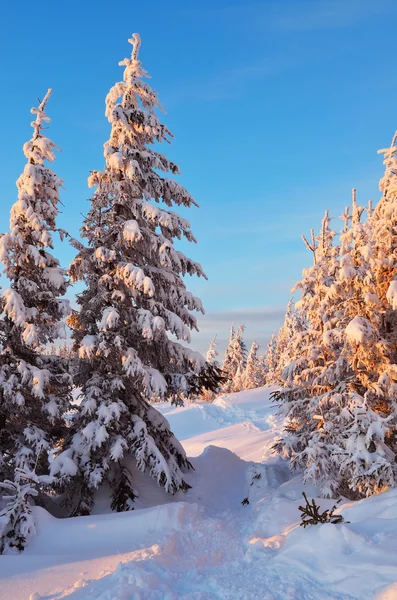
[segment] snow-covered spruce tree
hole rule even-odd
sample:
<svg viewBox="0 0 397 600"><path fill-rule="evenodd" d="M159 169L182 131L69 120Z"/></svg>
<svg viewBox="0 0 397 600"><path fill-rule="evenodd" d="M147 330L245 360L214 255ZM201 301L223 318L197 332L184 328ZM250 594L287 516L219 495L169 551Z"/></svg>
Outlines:
<svg viewBox="0 0 397 600"><path fill-rule="evenodd" d="M266 355L267 351L266 350L265 354L261 355L258 357L260 370L260 374L262 383L262 385L266 385L267 383L268 370L267 359Z"/></svg>
<svg viewBox="0 0 397 600"><path fill-rule="evenodd" d="M397 285L393 283L389 292L390 283L397 278L397 145L397 131L393 137L390 148L380 150L384 155L385 172L379 183L382 196L374 210L370 220L372 228L374 262L373 269L379 298L386 313L390 307L390 302L393 309L397 309ZM396 297L395 306L393 306L394 295Z"/></svg>
<svg viewBox="0 0 397 600"><path fill-rule="evenodd" d="M219 364L217 358L219 354L217 350L218 345L216 341L217 335L214 335L214 336L210 342L209 348L206 355L206 359L208 363L213 364L217 366L219 366Z"/></svg>
<svg viewBox="0 0 397 600"><path fill-rule="evenodd" d="M216 341L217 335L214 335L211 341L206 355L206 359L207 363L213 365L218 369L220 374L220 365L217 359L219 354L217 350L218 345ZM216 388L212 387L213 388L203 388L200 396L201 400L206 401L213 401L220 390L220 385ZM224 379L223 376L219 381L219 385Z"/></svg>
<svg viewBox="0 0 397 600"><path fill-rule="evenodd" d="M225 385L232 380L234 373L232 373L232 346L235 335L234 323L232 323L229 334L229 338L228 343L226 347L225 354L222 366L222 370L226 379Z"/></svg>
<svg viewBox="0 0 397 600"><path fill-rule="evenodd" d="M332 325L332 307L336 304L329 304L328 292L335 279L338 266L339 247L333 245L334 232L330 229L330 218L327 211L322 222L320 235L316 237L313 231L310 244L304 237L304 242L313 254L313 266L303 270L303 277L296 285L293 291L300 290L302 295L301 299L297 304L304 327L290 341L290 353L292 360L289 365L285 365L282 375L284 381L285 389L274 395L280 401L282 413L288 417L288 424L284 436L274 448L291 460L291 468L306 468L310 460L308 449L318 422L312 416L317 413L318 396L325 391L318 382L325 369L333 360L332 349L329 344L328 330Z"/></svg>
<svg viewBox="0 0 397 600"><path fill-rule="evenodd" d="M384 155L385 172L379 183L382 196L374 211L369 216L372 232L372 248L373 262L372 267L374 274L377 294L381 303L382 319L382 333L385 338L396 350L393 356L393 362L397 363L397 146L397 132L393 138L390 148L378 151Z"/></svg>
<svg viewBox="0 0 397 600"><path fill-rule="evenodd" d="M245 325L240 325L234 334L233 338L231 341L230 346L227 350L227 356L229 365L228 370L225 374L227 380L224 385L223 390L226 392L234 392L241 391L244 387L244 375L246 367L247 355L247 351L243 336L245 328Z"/></svg>
<svg viewBox="0 0 397 600"><path fill-rule="evenodd" d="M339 490L347 494L368 495L395 484L396 473L395 462L395 446L392 433L395 426L395 382L397 375L395 367L392 363L392 347L382 335L382 314L372 267L373 263L372 231L369 222L362 219L364 208L357 205L355 189L353 191L352 215L346 210L343 216L345 226L341 236L339 266L336 278L329 291L330 298L336 305L334 324L328 334L328 339L341 346L339 353L323 374L321 383L329 389L320 399L317 415L318 425L312 440L312 448L319 447L318 440L324 445L320 466L323 474L328 471L335 474L331 479L335 484L324 486L331 494L339 480Z"/></svg>
<svg viewBox="0 0 397 600"><path fill-rule="evenodd" d="M273 333L269 342L267 346L266 353L264 358L263 371L265 379L264 379L266 384L271 385L277 383L277 356L276 352L277 348L277 334Z"/></svg>
<svg viewBox="0 0 397 600"><path fill-rule="evenodd" d="M132 462L142 471L147 471L169 494L189 488L181 470L190 466L183 449L170 430L168 422L148 401L157 396L178 402L199 392L204 387L217 386L219 371L199 354L172 340L170 334L186 342L190 341L190 329L198 329L193 311L203 312L201 301L186 290L183 275L205 276L200 266L174 247L174 238L195 241L188 221L166 207L196 205L189 193L173 179L163 176L161 172L179 173L178 167L152 147L155 143L170 141L171 135L155 114L160 105L156 94L144 80L146 74L138 58L140 39L135 33L129 41L133 46L131 58L124 59L120 64L125 67L123 80L112 87L106 99L106 115L111 125L110 139L104 144L105 171L93 171L88 184L96 187L88 214L83 223L82 236L88 241L88 248L75 242L79 252L69 270L73 280L83 280L87 287L76 299L81 310L70 320L75 348L80 355L80 369L75 381L81 388L81 406L63 450L53 463L52 472L65 476L73 514L90 513L95 489L104 484L111 486L111 508L118 511L131 509L136 495L130 466Z"/></svg>
<svg viewBox="0 0 397 600"><path fill-rule="evenodd" d="M262 377L262 367L261 362L258 355L259 346L255 340L254 340L249 351L247 359L246 368L244 374L244 389L252 389L260 387L264 384Z"/></svg>
<svg viewBox="0 0 397 600"><path fill-rule="evenodd" d="M275 351L273 373L274 383L283 383L283 374L284 368L295 360L300 344L300 338L304 337L305 327L298 310L294 306L292 297L287 306L284 322L278 333Z"/></svg>
<svg viewBox="0 0 397 600"><path fill-rule="evenodd" d="M341 493L348 495L367 495L396 484L394 428L396 415L395 406L397 370L391 359L391 347L381 335L381 318L373 274L371 269L372 257L371 229L368 223L361 220L364 209L357 205L354 190L352 216L347 208L343 216L345 227L341 234L339 258L333 273L332 284L326 288L320 314L323 325L323 332L316 342L313 364L315 377L302 379L300 374L294 377L294 366L289 370L292 375L292 388L281 394L280 399L289 401L288 414L291 420L291 426L281 445L295 464L304 468L304 478L319 482L322 495L329 496ZM313 327L314 310L309 321L309 329Z"/></svg>
<svg viewBox="0 0 397 600"><path fill-rule="evenodd" d="M0 345L0 480L9 490L13 489L9 504L0 515L2 535L8 538L1 541L1 547L24 547L29 530L18 525L31 519L23 514L34 494L37 502L42 502L42 477L48 473L48 455L53 446L58 443L63 434L63 414L69 407L71 383L65 362L54 356L45 355L41 350L45 345L64 335L63 318L68 314L69 302L61 298L66 292L68 284L59 262L50 252L53 246L52 234L56 231L60 186L63 181L44 163L55 161L55 144L42 134L44 124L50 120L43 111L51 94L50 89L38 108L31 109L36 118L32 123L34 132L31 140L24 145L24 153L28 161L17 183L18 199L11 209L10 231L0 237L0 259L5 266L4 273L10 285L1 296ZM21 480L21 474L34 473L29 485Z"/></svg>

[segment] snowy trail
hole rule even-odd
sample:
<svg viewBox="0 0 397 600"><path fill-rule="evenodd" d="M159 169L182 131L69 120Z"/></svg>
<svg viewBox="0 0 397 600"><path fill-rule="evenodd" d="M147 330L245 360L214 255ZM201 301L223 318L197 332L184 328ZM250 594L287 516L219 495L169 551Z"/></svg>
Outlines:
<svg viewBox="0 0 397 600"><path fill-rule="evenodd" d="M276 411L274 405L269 398L270 392L275 388L267 387L234 394L227 394L219 397L212 403L199 403L176 408L164 403L159 406L162 413L170 420L173 431L182 442L189 456L198 456L209 444L229 449L235 453L244 460L260 462L265 458L271 457L271 447L281 431L282 423L276 416Z"/></svg>
<svg viewBox="0 0 397 600"><path fill-rule="evenodd" d="M131 513L103 514L107 508L98 503L97 514L87 517L57 520L41 509L36 509L38 534L23 555L0 557L0 600L27 600L35 591L44 600L222 600L397 600L397 489L360 502L344 504L340 509L349 523L300 529L298 508L303 488L311 498L316 496L315 487L303 486L300 476L291 477L286 465L272 455L270 449L282 426L269 399L269 388L219 397L213 404L195 404L176 409L164 404L159 406L188 450L195 468L188 476L193 487L188 493L169 498L153 482L148 482L138 504L144 508ZM248 506L241 506L241 500L248 495L250 502ZM333 502L320 500L322 507L330 506Z"/></svg>

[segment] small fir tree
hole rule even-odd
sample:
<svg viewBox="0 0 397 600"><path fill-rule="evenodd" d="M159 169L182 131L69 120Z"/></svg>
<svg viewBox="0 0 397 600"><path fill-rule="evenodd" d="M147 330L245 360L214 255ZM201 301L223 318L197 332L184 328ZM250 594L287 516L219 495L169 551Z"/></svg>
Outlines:
<svg viewBox="0 0 397 600"><path fill-rule="evenodd" d="M217 335L215 335L210 342L209 348L206 355L206 359L207 363L214 366L218 369L220 369L219 363L217 359L218 355L217 347L218 345L216 341ZM213 401L217 394L220 390L220 386L215 389L203 388L200 396L201 400L206 401ZM219 382L221 385L222 378Z"/></svg>
<svg viewBox="0 0 397 600"><path fill-rule="evenodd" d="M233 376L232 369L233 371L232 362L232 346L235 335L234 323L232 323L230 330L228 343L226 347L225 354L222 367L223 372L226 379L226 385L232 380Z"/></svg>
<svg viewBox="0 0 397 600"><path fill-rule="evenodd" d="M233 336L227 349L225 358L227 361L227 366L223 368L227 379L223 389L226 393L241 391L244 387L244 374L246 366L247 356L247 351L243 336L245 325L240 325L234 334L234 332L232 325L231 338L233 333Z"/></svg>
<svg viewBox="0 0 397 600"><path fill-rule="evenodd" d="M273 333L267 347L266 353L264 358L263 369L265 380L265 384L272 385L278 382L277 373L277 365L278 367L277 358L277 334Z"/></svg>
<svg viewBox="0 0 397 600"><path fill-rule="evenodd" d="M262 372L261 363L258 354L259 346L255 340L254 340L249 351L247 361L244 377L244 389L252 389L260 387L264 384L262 377Z"/></svg>
<svg viewBox="0 0 397 600"><path fill-rule="evenodd" d="M210 342L209 348L207 352L206 359L208 363L213 364L216 366L220 366L219 365L217 358L219 354L217 350L218 345L216 341L217 335L214 335L214 336Z"/></svg>
<svg viewBox="0 0 397 600"><path fill-rule="evenodd" d="M305 335L305 327L299 312L295 307L292 297L288 303L283 325L278 332L275 350L273 373L274 383L283 383L283 372L286 365L290 365L294 360L299 351L299 347Z"/></svg>

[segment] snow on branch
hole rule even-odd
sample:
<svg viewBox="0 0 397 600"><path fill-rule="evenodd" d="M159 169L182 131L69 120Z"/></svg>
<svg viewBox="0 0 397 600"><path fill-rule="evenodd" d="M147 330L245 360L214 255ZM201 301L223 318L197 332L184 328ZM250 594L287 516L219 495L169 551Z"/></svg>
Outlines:
<svg viewBox="0 0 397 600"><path fill-rule="evenodd" d="M132 44L133 48L132 51L131 58L134 62L138 60L138 56L139 50L141 43L141 39L139 34L137 33L133 33L131 38L128 39L128 42Z"/></svg>
<svg viewBox="0 0 397 600"><path fill-rule="evenodd" d="M40 135L43 128L43 122L49 122L50 118L45 114L45 108L48 101L52 93L52 88L49 88L44 98L40 103L38 108L32 108L31 113L36 115L36 118L34 122L32 122L32 126L34 129L34 138L32 139L37 139Z"/></svg>

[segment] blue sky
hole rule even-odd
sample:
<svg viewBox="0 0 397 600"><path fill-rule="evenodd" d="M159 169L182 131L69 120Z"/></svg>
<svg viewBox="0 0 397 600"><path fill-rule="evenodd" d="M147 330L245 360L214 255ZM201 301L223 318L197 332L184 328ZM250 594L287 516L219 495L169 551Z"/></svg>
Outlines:
<svg viewBox="0 0 397 600"><path fill-rule="evenodd" d="M2 142L0 146L0 173L1 179L0 230L7 229L9 210L16 197L15 182L25 163L21 147L30 137L31 106L52 86L54 91L47 110L52 120L49 136L63 149L55 164L55 171L65 180L64 207L58 225L77 235L90 192L86 184L89 170L103 168L102 146L110 130L104 115L104 98L110 87L123 76L118 62L131 52L127 39L134 30L143 36L140 57L167 112L163 119L176 136L172 146L163 150L181 167L181 182L191 191L201 208L185 210L199 243L182 249L203 265L210 281L188 280L189 288L203 300L208 315L200 320L201 332L192 345L204 352L212 332L225 341L231 320L247 323L247 339L264 343L279 325L291 288L311 259L299 237L318 225L326 207L337 217L349 201L352 186L358 188L358 200L379 199L378 182L384 168L376 150L388 145L397 126L395 48L396 0L279 0L252 1L216 0L110 4L101 0L32 3L24 0L5 3L1 10L0 29ZM56 249L64 266L73 257L73 251L64 244Z"/></svg>

